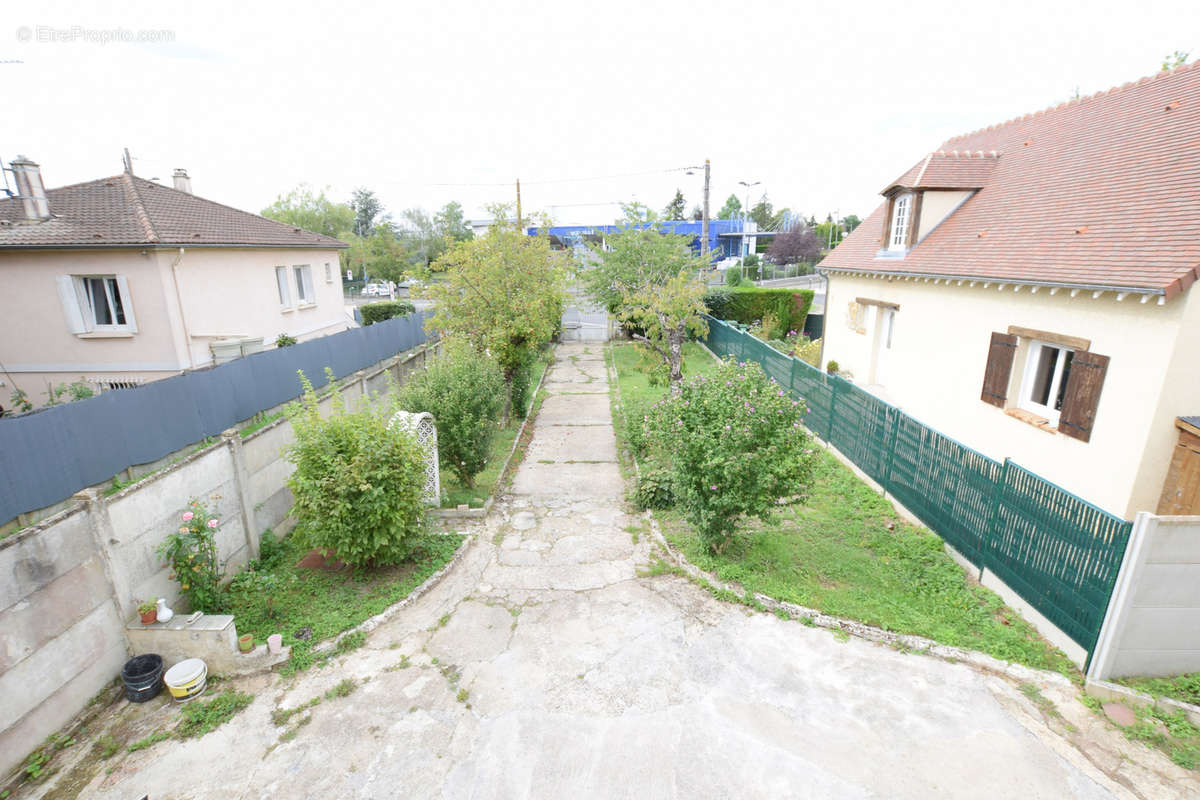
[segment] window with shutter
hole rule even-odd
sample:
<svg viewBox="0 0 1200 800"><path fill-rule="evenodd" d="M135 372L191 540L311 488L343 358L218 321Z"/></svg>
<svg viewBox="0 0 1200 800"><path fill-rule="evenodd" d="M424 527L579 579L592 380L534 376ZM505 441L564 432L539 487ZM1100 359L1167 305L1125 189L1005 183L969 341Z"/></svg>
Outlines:
<svg viewBox="0 0 1200 800"><path fill-rule="evenodd" d="M1085 442L1090 440L1099 401L1110 357L1085 351L1076 351L1073 358L1063 397L1058 427L1058 432Z"/></svg>
<svg viewBox="0 0 1200 800"><path fill-rule="evenodd" d="M999 408L1005 408L1010 377L1017 344L1017 336L993 331L991 337L981 396L982 400Z"/></svg>
<svg viewBox="0 0 1200 800"><path fill-rule="evenodd" d="M102 337L106 334L124 336L138 332L127 278L120 275L64 275L56 278L60 298L66 318L68 330L72 333L92 337Z"/></svg>

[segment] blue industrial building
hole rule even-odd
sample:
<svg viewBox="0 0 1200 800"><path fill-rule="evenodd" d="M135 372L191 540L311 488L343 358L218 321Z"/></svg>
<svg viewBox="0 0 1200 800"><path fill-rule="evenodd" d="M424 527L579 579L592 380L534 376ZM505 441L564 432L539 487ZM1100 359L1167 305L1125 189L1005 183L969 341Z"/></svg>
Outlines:
<svg viewBox="0 0 1200 800"><path fill-rule="evenodd" d="M775 232L759 232L755 223L750 220L709 220L709 248L717 261L726 258L739 258L746 252L753 252L754 240L758 237L773 237ZM547 228L553 245L572 250L586 247L590 243L601 241L605 235L616 233L623 229L623 225L575 225L553 226ZM701 250L702 222L698 220L660 221L654 223L662 232L691 237L691 246L698 254ZM528 235L538 235L541 231L536 227L529 227Z"/></svg>

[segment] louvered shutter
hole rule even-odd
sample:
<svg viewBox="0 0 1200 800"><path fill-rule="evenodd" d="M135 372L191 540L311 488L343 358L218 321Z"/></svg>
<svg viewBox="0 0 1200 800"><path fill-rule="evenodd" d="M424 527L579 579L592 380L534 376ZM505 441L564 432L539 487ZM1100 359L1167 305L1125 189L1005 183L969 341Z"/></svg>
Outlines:
<svg viewBox="0 0 1200 800"><path fill-rule="evenodd" d="M998 332L992 332L981 396L982 400L999 408L1004 408L1007 400L1007 393L1017 342L1016 336Z"/></svg>
<svg viewBox="0 0 1200 800"><path fill-rule="evenodd" d="M1058 432L1085 442L1090 440L1099 401L1110 357L1085 351L1076 351L1073 357L1059 420Z"/></svg>

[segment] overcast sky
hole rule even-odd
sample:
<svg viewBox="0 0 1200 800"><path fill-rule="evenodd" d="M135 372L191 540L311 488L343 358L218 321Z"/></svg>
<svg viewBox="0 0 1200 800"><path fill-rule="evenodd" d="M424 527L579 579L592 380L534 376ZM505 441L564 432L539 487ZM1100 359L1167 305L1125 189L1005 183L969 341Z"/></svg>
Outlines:
<svg viewBox="0 0 1200 800"><path fill-rule="evenodd" d="M660 209L680 187L690 206L701 198L702 178L677 169L712 159L712 214L732 191L746 197L738 181L759 182L750 195L820 217L834 210L866 216L878 202L878 191L946 138L1067 100L1076 90L1090 94L1156 71L1165 55L1179 49L1200 57L1200 1L889 3L521 2L388 3L367 11L345 3L197 2L94 2L39 2L5 14L0 33L0 62L5 93L0 118L0 156L6 165L20 152L40 163L49 187L117 174L123 146L132 150L136 174L169 183L173 167L188 168L196 194L255 212L303 181L344 200L356 185L374 189L391 212L460 200L470 216L482 216L487 203L513 200L512 180L521 177L525 212L546 210L559 222L610 222L614 202L636 199ZM158 42L94 41L112 29L160 32Z"/></svg>

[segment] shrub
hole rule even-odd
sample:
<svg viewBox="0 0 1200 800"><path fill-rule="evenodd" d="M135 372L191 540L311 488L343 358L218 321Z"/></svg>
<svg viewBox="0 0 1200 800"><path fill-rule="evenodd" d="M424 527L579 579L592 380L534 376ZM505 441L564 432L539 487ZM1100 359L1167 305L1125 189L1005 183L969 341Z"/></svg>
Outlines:
<svg viewBox="0 0 1200 800"><path fill-rule="evenodd" d="M275 341L275 347L280 348L291 346L297 344L298 340L285 332L278 335Z"/></svg>
<svg viewBox="0 0 1200 800"><path fill-rule="evenodd" d="M740 265L734 265L726 268L725 275L725 284L729 287L735 287L741 285L743 281L742 276L742 270Z"/></svg>
<svg viewBox="0 0 1200 800"><path fill-rule="evenodd" d="M528 409L532 384L533 367L539 357L534 353L526 362L521 364L513 373L511 389L512 414L519 419L524 419Z"/></svg>
<svg viewBox="0 0 1200 800"><path fill-rule="evenodd" d="M157 549L158 555L166 560L171 571L170 578L179 582L182 595L192 611L218 612L225 609L225 599L220 590L222 574L215 537L219 522L198 500L192 500L181 516L181 525L176 531L168 535Z"/></svg>
<svg viewBox="0 0 1200 800"><path fill-rule="evenodd" d="M655 453L670 467L671 485L677 504L710 550L720 553L734 536L739 516L746 515L766 520L780 498L802 494L810 478L813 461L807 434L801 426L804 409L752 362L739 364L727 360L710 376L699 376L685 382L679 395L659 401L651 415L650 425Z"/></svg>
<svg viewBox="0 0 1200 800"><path fill-rule="evenodd" d="M626 403L625 412L623 416L623 431L624 437L634 457L640 459L645 456L649 443L647 436L650 406L646 401L633 400Z"/></svg>
<svg viewBox="0 0 1200 800"><path fill-rule="evenodd" d="M836 360L827 361L826 370L830 375L834 375L838 373L840 366Z"/></svg>
<svg viewBox="0 0 1200 800"><path fill-rule="evenodd" d="M638 479L634 499L636 506L640 509L664 509L672 507L675 501L672 489L671 474L669 470L658 466L651 466L642 471Z"/></svg>
<svg viewBox="0 0 1200 800"><path fill-rule="evenodd" d="M335 551L339 559L353 565L400 563L411 555L423 533L425 510L422 498L425 482L424 456L412 437L389 422L400 407L395 400L367 405L356 411L347 411L340 392L333 391L331 414L323 418L312 383L300 372L305 391L300 401L290 405L288 411L296 437L286 456L296 467L287 482L294 496L297 526L293 534L303 546Z"/></svg>
<svg viewBox="0 0 1200 800"><path fill-rule="evenodd" d="M819 362L821 351L821 339L808 339L804 336L799 342L795 344L793 353L796 357L814 367L820 368Z"/></svg>
<svg viewBox="0 0 1200 800"><path fill-rule="evenodd" d="M784 331L802 331L813 299L813 291L782 288L762 288L748 286L724 290L725 297L717 297L717 292L711 291L706 294L705 302L713 316L722 319L731 320L747 325L760 321L768 313L775 315Z"/></svg>
<svg viewBox="0 0 1200 800"><path fill-rule="evenodd" d="M407 316L415 311L415 306L407 301L387 301L365 304L359 308L365 326L397 317Z"/></svg>
<svg viewBox="0 0 1200 800"><path fill-rule="evenodd" d="M473 486L475 476L485 468L492 440L497 431L496 421L503 407L506 393L502 373L494 361L464 346L452 349L422 372L414 374L402 392L400 403L403 408L415 412L427 411L433 415L436 423L440 464L452 471L468 488Z"/></svg>

